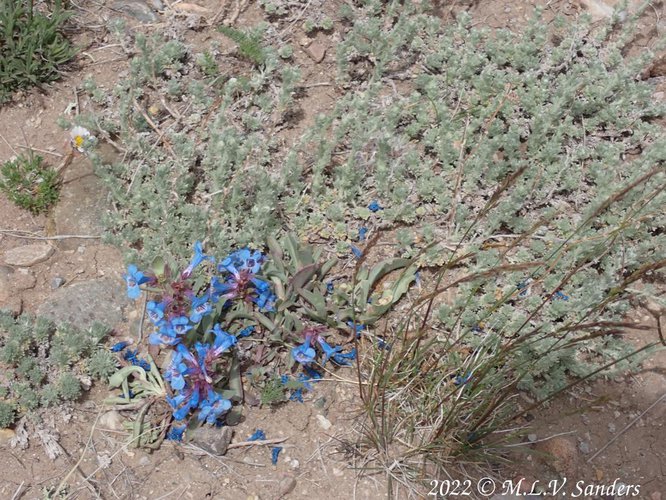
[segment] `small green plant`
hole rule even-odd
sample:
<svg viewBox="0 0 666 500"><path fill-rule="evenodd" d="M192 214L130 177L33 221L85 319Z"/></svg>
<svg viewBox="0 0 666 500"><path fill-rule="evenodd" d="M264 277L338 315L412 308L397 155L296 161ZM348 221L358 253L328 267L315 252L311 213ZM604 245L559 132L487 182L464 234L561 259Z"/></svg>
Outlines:
<svg viewBox="0 0 666 500"><path fill-rule="evenodd" d="M95 325L88 330L79 330L67 325L56 326L45 319L24 315L15 319L9 312L0 311L0 362L5 368L0 379L0 428L8 427L19 417L38 408L52 406L79 399L84 388L89 385L89 376L99 379L104 379L116 371L112 355L100 345L109 330L100 325Z"/></svg>
<svg viewBox="0 0 666 500"><path fill-rule="evenodd" d="M261 403L264 405L272 405L283 402L287 399L286 394L285 387L280 377L278 376L273 376L266 381L261 391L260 396Z"/></svg>
<svg viewBox="0 0 666 500"><path fill-rule="evenodd" d="M59 196L59 177L56 171L44 163L43 158L30 152L27 156L23 155L4 163L0 170L0 188L15 205L37 214L45 211L57 201Z"/></svg>
<svg viewBox="0 0 666 500"><path fill-rule="evenodd" d="M10 426L14 423L16 410L15 404L6 402L4 401L0 401L0 428L6 428Z"/></svg>
<svg viewBox="0 0 666 500"><path fill-rule="evenodd" d="M219 31L231 39L237 44L239 54L243 57L252 62L257 66L263 66L266 62L267 56L266 51L262 45L262 30L255 30L246 32L232 27L224 26L219 26Z"/></svg>
<svg viewBox="0 0 666 500"><path fill-rule="evenodd" d="M63 8L61 0L54 1L52 11L47 15L35 9L33 0L0 0L0 73L0 104L10 99L12 93L18 89L37 85L58 79L61 75L59 68L74 57L76 50L62 34L62 26L71 14Z"/></svg>

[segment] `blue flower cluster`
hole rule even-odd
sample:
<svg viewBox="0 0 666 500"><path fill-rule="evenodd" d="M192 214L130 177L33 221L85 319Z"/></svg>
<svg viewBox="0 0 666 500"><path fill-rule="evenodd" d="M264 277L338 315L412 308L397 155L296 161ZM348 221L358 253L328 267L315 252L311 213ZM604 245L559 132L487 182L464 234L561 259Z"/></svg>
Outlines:
<svg viewBox="0 0 666 500"><path fill-rule="evenodd" d="M177 344L170 363L165 374L165 378L174 392L173 397L167 397L167 401L173 409L174 420L185 420L192 411L199 410L197 419L201 422L215 424L222 415L231 408L231 401L224 398L214 390L215 367L222 354L227 351L236 344L238 338L223 331L218 324L211 331L216 336L213 344L202 343L196 342L193 353L183 344Z"/></svg>
<svg viewBox="0 0 666 500"><path fill-rule="evenodd" d="M252 335L255 326L244 327L236 336L223 330L220 324L215 324L206 332L213 337L212 343L197 342L191 345L192 340L186 337L187 333L194 329L221 304L222 310L230 306L232 301L243 301L265 311L273 311L276 298L269 283L259 278L258 274L265 259L263 253L246 248L233 252L217 264L218 275L212 277L208 286L201 291L195 292L192 274L197 267L204 262L215 264L215 259L205 254L201 242L195 242L194 255L185 269L174 277L169 276L168 267L164 271L164 276L157 276L139 271L136 266L130 265L125 278L129 298L137 299L141 293L141 285L147 284L156 296L156 300L147 301L146 312L155 329L148 339L151 344L173 349L172 356L164 376L172 390L172 394L166 398L173 410L174 421L167 437L174 440L180 440L188 424L188 417L196 411L198 421L217 425L222 417L231 408L232 403L215 390L217 366L223 355L236 345L238 338ZM151 367L137 356L135 351L127 350L124 355L125 359L146 369ZM121 351L127 346L118 344L111 349Z"/></svg>
<svg viewBox="0 0 666 500"><path fill-rule="evenodd" d="M221 301L224 307L234 300L241 300L257 305L261 311L273 311L276 298L269 283L257 277L265 257L261 252L244 249L232 253L217 265L217 271L223 274L211 278L210 286L202 293L198 295L193 292L190 278L194 269L204 261L214 262L214 258L203 254L200 242L196 242L194 256L187 267L180 275L178 279L170 284L170 290L162 295L159 301L151 301L147 303L147 315L157 329L150 337L150 343L162 346L175 346L180 343L184 335L199 324L204 317L212 313L215 305ZM130 292L130 281L128 281L128 295ZM131 283L139 283L135 279Z"/></svg>
<svg viewBox="0 0 666 500"><path fill-rule="evenodd" d="M304 330L304 342L296 347L292 348L291 354L294 360L306 366L314 362L317 355L315 348L313 346L313 342L317 343L324 354L320 365L324 366L329 359L339 366L350 366L352 360L356 359L356 348L347 353L342 353L342 346L332 346L328 344L322 334L325 328L317 327Z"/></svg>
<svg viewBox="0 0 666 500"><path fill-rule="evenodd" d="M141 367L143 370L148 371L151 369L150 363L145 359L138 357L138 350L133 350L129 349L125 350L131 343L125 341L121 341L113 345L110 349L111 352L119 353L123 351L122 358L126 361L132 365Z"/></svg>

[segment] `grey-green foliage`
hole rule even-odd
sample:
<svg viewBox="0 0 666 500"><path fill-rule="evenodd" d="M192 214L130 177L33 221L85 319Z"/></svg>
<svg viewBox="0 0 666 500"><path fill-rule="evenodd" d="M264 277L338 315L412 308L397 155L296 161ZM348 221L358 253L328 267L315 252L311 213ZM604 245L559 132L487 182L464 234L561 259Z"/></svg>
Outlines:
<svg viewBox="0 0 666 500"><path fill-rule="evenodd" d="M418 254L417 240L443 241L421 257L423 267L441 265L463 255L469 255L456 272L479 273L479 277L455 287L456 300L438 305L442 328L457 335L485 322L485 333L502 341L537 327L545 339L562 324L572 325L586 318L617 319L627 310L627 294L614 292L623 278L665 257L664 198L666 143L655 117L663 115L664 107L651 99L651 83L635 79L651 57L648 51L626 61L622 53L632 25L594 29L583 20L546 29L537 19L524 34L478 29L464 16L451 26L411 3L370 1L355 11L351 27L337 47L338 83L347 91L336 100L334 110L318 115L304 133L288 143L278 132L296 124L298 68L283 63L271 50L260 69L249 64L212 85L188 48L175 41L139 40L140 52L133 62L131 75L116 89L114 105L99 122L119 137L128 151L125 162L102 169L119 209L112 215L113 239L133 248L132 260L146 262L160 254L187 255L192 241L206 237L219 254L234 245L263 244L266 236L285 226L303 237L314 234L347 253L360 225L378 228L400 223L423 227L415 236L403 231L398 239L407 256ZM525 343L524 359L544 356L544 361L529 368L521 383L531 387L559 364L570 374L579 371L573 361L594 362L584 351L616 353L620 346L583 340L554 350L549 344ZM165 120L160 138L136 108L155 97L151 89L162 92L186 118ZM530 297L511 298L518 284L530 278L536 283ZM602 202L642 176L646 178L607 206ZM568 301L542 301L560 288ZM373 214L366 205L376 199L385 208ZM481 274L499 265L509 269L490 275ZM525 363L516 357L515 366L525 371ZM552 387L565 383L561 376Z"/></svg>
<svg viewBox="0 0 666 500"><path fill-rule="evenodd" d="M79 398L82 392L81 379L90 375L97 379L103 379L115 372L115 363L110 353L100 345L109 330L98 323L87 330L79 330L67 325L56 326L45 319L24 314L15 319L10 312L0 311L0 361L5 369L0 379L0 427L7 427L20 415L38 408L52 406Z"/></svg>
<svg viewBox="0 0 666 500"><path fill-rule="evenodd" d="M141 52L131 63L130 77L121 83L114 93L114 109L96 121L109 133L119 134L129 153L125 162L105 167L98 172L107 180L120 209L111 222L115 230L115 241L124 241L134 248L142 247L142 252L133 254L132 259L138 262L150 262L155 255L186 255L193 241L206 234L213 236L212 246L221 252L236 244L262 240L265 235L279 227L280 219L275 210L281 191L277 172L271 172L271 153L279 148L280 139L266 137L267 128L276 127L290 110L294 88L298 81L298 69L284 65L274 51L266 50L266 60L259 71L248 65L242 74L226 75L211 82L208 69L213 65L209 55L196 57L176 41L166 42L160 38L140 39ZM183 112L177 131L166 121L164 141L157 141L144 117L137 109L146 100L157 97L148 94L151 87L168 93L169 107ZM154 60L159 60L161 71L154 71ZM197 62L208 59L203 68Z"/></svg>

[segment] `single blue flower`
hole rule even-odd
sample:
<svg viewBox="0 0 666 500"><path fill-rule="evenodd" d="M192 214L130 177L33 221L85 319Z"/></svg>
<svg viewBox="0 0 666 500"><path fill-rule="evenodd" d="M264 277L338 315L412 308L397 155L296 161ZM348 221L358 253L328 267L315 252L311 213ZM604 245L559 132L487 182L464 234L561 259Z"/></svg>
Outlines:
<svg viewBox="0 0 666 500"><path fill-rule="evenodd" d="M322 375L309 365L305 364L307 365L303 365L303 370L305 371L312 381L316 381L322 378Z"/></svg>
<svg viewBox="0 0 666 500"><path fill-rule="evenodd" d="M358 237L358 241L361 242L365 241L368 230L366 227L360 227L359 230Z"/></svg>
<svg viewBox="0 0 666 500"><path fill-rule="evenodd" d="M149 338L149 343L153 345L168 346L174 346L180 343L180 338L177 334L173 327L169 324L165 323L160 326L158 331L151 334Z"/></svg>
<svg viewBox="0 0 666 500"><path fill-rule="evenodd" d="M354 322L350 320L349 319L346 323L349 328L353 330L355 329L357 339L361 337L361 333L366 329L366 326L362 324L356 323L358 324L354 325Z"/></svg>
<svg viewBox="0 0 666 500"><path fill-rule="evenodd" d="M173 422L166 436L166 440L177 441L182 441L184 433L187 427L187 422L182 421L180 422Z"/></svg>
<svg viewBox="0 0 666 500"><path fill-rule="evenodd" d="M122 276L126 281L128 297L132 299L137 299L140 297L141 293L140 285L151 281L151 278L147 276L143 273L139 271L135 265L132 264L128 266L128 272Z"/></svg>
<svg viewBox="0 0 666 500"><path fill-rule="evenodd" d="M306 337L304 343L296 347L292 348L291 353L293 359L302 364L306 365L314 361L316 354L315 350L311 346L311 338Z"/></svg>
<svg viewBox="0 0 666 500"><path fill-rule="evenodd" d="M203 317L211 313L212 311L212 306L207 295L199 297L194 297L192 300L192 305L190 314L189 319L193 324L199 323Z"/></svg>
<svg viewBox="0 0 666 500"><path fill-rule="evenodd" d="M558 290L555 294L554 293L553 299L558 300L568 301L569 300L569 296L566 295L562 292Z"/></svg>
<svg viewBox="0 0 666 500"><path fill-rule="evenodd" d="M353 348L350 352L346 353L340 353L334 354L331 358L333 362L340 366L351 366L351 361L356 359L357 355L356 348Z"/></svg>
<svg viewBox="0 0 666 500"><path fill-rule="evenodd" d="M283 448L278 446L271 448L271 461L273 465L277 465L278 457Z"/></svg>
<svg viewBox="0 0 666 500"><path fill-rule="evenodd" d="M244 328L237 334L237 338L242 338L250 336L254 331L255 329L255 325L251 325Z"/></svg>
<svg viewBox="0 0 666 500"><path fill-rule="evenodd" d="M324 353L324 357L321 363L323 367L329 359L343 350L340 346L331 347L321 336L317 340L322 349Z"/></svg>
<svg viewBox="0 0 666 500"><path fill-rule="evenodd" d="M231 401L222 397L222 396L213 390L209 389L206 399L202 401L199 405L200 410L197 418L201 422L205 421L207 423L212 424L216 423L221 415L231 409L232 405Z"/></svg>
<svg viewBox="0 0 666 500"><path fill-rule="evenodd" d="M170 325L174 331L178 335L184 335L195 326L191 324L188 317L184 316L178 316L170 320Z"/></svg>
<svg viewBox="0 0 666 500"><path fill-rule="evenodd" d="M224 301L236 298L238 292L236 284L232 282L224 282L217 277L213 276L210 283L209 295L211 300L216 303L222 298Z"/></svg>
<svg viewBox="0 0 666 500"><path fill-rule="evenodd" d="M368 209L373 213L383 209L383 207L375 200L374 200L368 205Z"/></svg>
<svg viewBox="0 0 666 500"><path fill-rule="evenodd" d="M472 376L472 374L473 373L469 372L464 375L465 376L457 375L454 378L454 385L459 386L463 385L467 383L471 380Z"/></svg>
<svg viewBox="0 0 666 500"><path fill-rule="evenodd" d="M247 437L247 441L251 441L266 440L266 436L263 430L259 429L256 429L254 433L248 438Z"/></svg>
<svg viewBox="0 0 666 500"><path fill-rule="evenodd" d="M314 377L309 374L300 373L297 377L297 381L301 382L306 390L311 391L314 389L311 383L310 384L311 381L322 377L321 376L315 377ZM317 375L319 375L318 372Z"/></svg>
<svg viewBox="0 0 666 500"><path fill-rule="evenodd" d="M484 333L484 332L483 328L480 325L476 325L472 327L471 331L475 333Z"/></svg>
<svg viewBox="0 0 666 500"><path fill-rule="evenodd" d="M123 359L131 363L132 365L141 367L145 371L150 371L151 367L150 363L146 360L138 357L138 350L134 350L128 349L123 353Z"/></svg>
<svg viewBox="0 0 666 500"><path fill-rule="evenodd" d="M250 279L259 295L255 296L251 296L251 300L258 306L260 310L270 312L274 311L274 304L276 300L276 296L272 291L271 284L254 277Z"/></svg>
<svg viewBox="0 0 666 500"><path fill-rule="evenodd" d="M215 358L232 347L237 343L237 337L226 332L222 330L220 324L215 324L213 329L208 331L214 333L215 339L213 345L213 351Z"/></svg>
<svg viewBox="0 0 666 500"><path fill-rule="evenodd" d="M199 264L205 260L210 260L208 261L214 262L213 258L204 254L202 245L200 241L196 241L194 245L194 255L189 264L187 268L181 273L181 277L185 279L190 277L193 271Z"/></svg>
<svg viewBox="0 0 666 500"><path fill-rule="evenodd" d="M172 413L175 420L183 420L187 418L191 411L197 408L199 401L199 395L196 391L190 394L179 393L172 397L166 397L167 401L174 411Z"/></svg>
<svg viewBox="0 0 666 500"><path fill-rule="evenodd" d="M334 285L333 281L330 281L326 283L327 293L333 293L334 289Z"/></svg>
<svg viewBox="0 0 666 500"><path fill-rule="evenodd" d="M132 399L135 397L135 393L130 389L128 392L128 399ZM122 393L118 396L121 398L125 399L125 397L124 393Z"/></svg>
<svg viewBox="0 0 666 500"><path fill-rule="evenodd" d="M289 398L292 401L296 401L302 403L304 402L303 397L303 390L304 389L300 388L298 389L294 389Z"/></svg>
<svg viewBox="0 0 666 500"><path fill-rule="evenodd" d="M119 352L125 349L129 344L129 342L125 341L120 341L112 346L110 349L111 352Z"/></svg>
<svg viewBox="0 0 666 500"><path fill-rule="evenodd" d="M349 246L351 246L351 250L354 255L356 259L360 259L363 254L363 251L359 248L353 244Z"/></svg>
<svg viewBox="0 0 666 500"><path fill-rule="evenodd" d="M533 279L529 278L525 280L520 282L516 285L516 289L520 290L519 297L525 297L529 295L530 291L529 286Z"/></svg>
<svg viewBox="0 0 666 500"><path fill-rule="evenodd" d="M134 350L128 349L128 350L124 352L123 357L124 360L132 362L133 361L137 359L138 351L139 350Z"/></svg>
<svg viewBox="0 0 666 500"><path fill-rule="evenodd" d="M342 353L342 347L338 346L332 347L322 337L318 337L318 342L324 352L324 358L322 362L322 367L330 359L340 366L351 366L350 360L356 359L356 350L355 348L348 353Z"/></svg>
<svg viewBox="0 0 666 500"><path fill-rule="evenodd" d="M191 352L182 344L178 344L174 352L170 363L165 373L165 380L167 380L175 391L179 391L185 388L185 377L193 371L191 367L197 363Z"/></svg>
<svg viewBox="0 0 666 500"><path fill-rule="evenodd" d="M225 270L233 274L238 274L242 271L245 270L252 274L257 274L261 268L261 267L266 257L258 250L253 251L248 248L242 249L232 253L221 262L218 266L218 270L221 271Z"/></svg>
<svg viewBox="0 0 666 500"><path fill-rule="evenodd" d="M377 341L377 345L379 349L383 349L387 351L391 351L392 347L391 344L388 343L384 340L380 338L378 338Z"/></svg>
<svg viewBox="0 0 666 500"><path fill-rule="evenodd" d="M165 305L164 303L158 303L154 301L149 301L146 306L147 314L152 323L157 326L160 325L164 317Z"/></svg>

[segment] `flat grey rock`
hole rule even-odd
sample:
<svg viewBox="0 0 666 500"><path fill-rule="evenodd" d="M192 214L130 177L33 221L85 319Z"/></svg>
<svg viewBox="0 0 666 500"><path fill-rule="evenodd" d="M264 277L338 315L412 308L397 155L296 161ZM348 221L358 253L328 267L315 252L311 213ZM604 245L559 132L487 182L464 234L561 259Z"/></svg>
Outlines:
<svg viewBox="0 0 666 500"><path fill-rule="evenodd" d="M64 180L61 190L59 199L54 211L54 216L56 231L58 235L81 235L98 236L102 234L104 230L103 219L110 207L108 190L101 179L94 174L93 168L90 160L84 156L76 156L64 172ZM58 241L58 247L63 250L77 250L84 240L78 239L64 239Z"/></svg>
<svg viewBox="0 0 666 500"><path fill-rule="evenodd" d="M225 426L220 428L205 426L201 426L192 431L191 436L191 440L194 444L211 453L218 456L223 456L226 452L233 436L233 431L231 427Z"/></svg>
<svg viewBox="0 0 666 500"><path fill-rule="evenodd" d="M143 23L151 23L156 22L158 18L156 14L147 3L141 0L120 0L113 3L114 8L134 18Z"/></svg>
<svg viewBox="0 0 666 500"><path fill-rule="evenodd" d="M43 316L57 323L69 323L80 329L86 329L98 322L112 328L124 320L124 310L130 302L126 295L125 289L121 282L112 279L104 278L74 284L57 289L48 299L48 301L40 306L37 311L37 316Z"/></svg>
<svg viewBox="0 0 666 500"><path fill-rule="evenodd" d="M54 250L53 246L47 243L36 243L17 247L16 247L5 252L4 257L4 262L9 265L20 267L29 267L42 262L48 259Z"/></svg>

